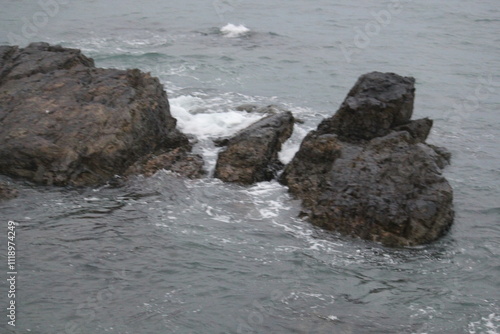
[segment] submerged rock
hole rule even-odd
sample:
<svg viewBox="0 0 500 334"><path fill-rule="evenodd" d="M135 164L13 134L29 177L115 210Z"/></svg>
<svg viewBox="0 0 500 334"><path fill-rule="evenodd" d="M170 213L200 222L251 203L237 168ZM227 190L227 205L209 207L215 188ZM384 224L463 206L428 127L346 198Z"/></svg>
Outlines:
<svg viewBox="0 0 500 334"><path fill-rule="evenodd" d="M18 196L18 191L5 184L0 182L0 201L15 198Z"/></svg>
<svg viewBox="0 0 500 334"><path fill-rule="evenodd" d="M252 184L256 182L268 181L274 178L277 172L283 168L283 164L278 160L278 154L281 149L281 145L289 138L293 130L294 119L292 113L287 111L265 117L236 134L235 136L225 141L219 141L219 144L228 146L220 152L218 158L215 170L215 177L227 182L233 182L241 184Z"/></svg>
<svg viewBox="0 0 500 334"><path fill-rule="evenodd" d="M259 109L258 105L252 104L244 104L236 107L235 110L240 111L244 111L250 113L257 111Z"/></svg>
<svg viewBox="0 0 500 334"><path fill-rule="evenodd" d="M410 246L431 242L443 235L453 223L452 189L442 174L442 169L449 158L446 150L426 144L425 140L432 126L432 121L428 119L411 121L414 97L414 79L401 77L395 74L374 72L362 76L351 91L337 113L332 117L323 121L316 130L309 133L303 141L299 150L282 175L281 182L288 185L290 192L302 200L304 213L314 225L345 234L379 242L388 246Z"/></svg>
<svg viewBox="0 0 500 334"><path fill-rule="evenodd" d="M56 185L93 185L103 183L116 174L120 174L140 159L151 154L159 155L178 148L189 151L190 145L187 137L176 129L176 120L171 116L166 93L158 79L137 70L124 70L95 68L93 60L85 56L78 50L64 48L43 43L34 43L25 48L6 46L0 47L0 163L0 173L27 178L41 184Z"/></svg>
<svg viewBox="0 0 500 334"><path fill-rule="evenodd" d="M145 176L151 176L159 170L168 170L176 173L184 177L187 177L192 179L199 178L206 174L203 168L204 162L201 156L196 154L193 154L181 147L159 155L151 154L141 159L127 169L125 176L141 174Z"/></svg>
<svg viewBox="0 0 500 334"><path fill-rule="evenodd" d="M269 105L262 107L252 104L244 104L237 107L236 108L237 111L244 111L248 113L257 113L262 114L273 115L278 114L283 112L283 109L276 105Z"/></svg>

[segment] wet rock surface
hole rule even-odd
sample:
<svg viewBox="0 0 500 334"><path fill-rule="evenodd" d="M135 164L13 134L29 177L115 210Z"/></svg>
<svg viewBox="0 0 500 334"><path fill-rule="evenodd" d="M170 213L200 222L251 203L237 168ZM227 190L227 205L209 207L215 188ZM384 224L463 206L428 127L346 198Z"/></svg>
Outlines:
<svg viewBox="0 0 500 334"><path fill-rule="evenodd" d="M283 111L273 115L267 116L238 133L233 137L226 140L219 141L219 145L227 146L219 154L215 170L215 177L227 182L233 182L245 185L263 181L268 181L276 177L276 173L283 168L283 164L278 160L278 154L281 149L281 145L289 138L293 130L294 119L292 113L288 111Z"/></svg>
<svg viewBox="0 0 500 334"><path fill-rule="evenodd" d="M158 79L137 70L97 69L92 59L85 56L78 50L64 48L43 43L34 43L25 48L0 46L0 148L0 173L28 179L40 184L85 186L103 183L115 175L124 173L128 167L150 154L161 155L182 147L182 152L190 152L190 145L187 137L176 129L176 121L171 115L166 93Z"/></svg>
<svg viewBox="0 0 500 334"><path fill-rule="evenodd" d="M415 91L413 78L404 77L391 73L372 72L361 76L351 90L335 115L319 124L318 131L325 133L334 133L344 140L367 140L387 134L396 126L408 123L412 115Z"/></svg>
<svg viewBox="0 0 500 334"><path fill-rule="evenodd" d="M181 147L159 155L153 154L146 156L128 168L125 174L127 176L140 174L146 176L151 176L160 170L168 170L176 173L184 177L194 179L203 177L206 173L203 168L204 166L204 162L201 156L196 154L191 153L184 148Z"/></svg>
<svg viewBox="0 0 500 334"><path fill-rule="evenodd" d="M1 182L0 183L0 201L5 200L16 198L18 195L18 191L8 185Z"/></svg>
<svg viewBox="0 0 500 334"><path fill-rule="evenodd" d="M446 150L425 143L433 122L428 119L411 121L414 97L414 78L406 78L390 73L373 72L362 76L350 92L337 113L320 124L317 130L310 132L303 141L299 150L280 178L281 182L289 187L290 192L302 201L304 213L312 223L323 228L348 235L379 242L387 246L411 246L431 242L442 236L453 223L452 189L442 174L442 169L449 161L450 155Z"/></svg>

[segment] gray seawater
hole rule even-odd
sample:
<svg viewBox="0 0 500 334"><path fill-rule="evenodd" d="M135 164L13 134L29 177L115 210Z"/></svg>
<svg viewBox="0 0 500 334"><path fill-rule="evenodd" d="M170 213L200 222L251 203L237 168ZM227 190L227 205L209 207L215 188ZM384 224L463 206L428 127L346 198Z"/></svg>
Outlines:
<svg viewBox="0 0 500 334"><path fill-rule="evenodd" d="M431 117L435 122L430 142L447 147L453 154L452 165L444 171L455 192L456 221L448 236L430 245L408 249L387 249L376 244L326 233L297 218L301 206L275 181L248 187L229 185L214 179L184 180L164 171L150 178L137 177L125 188L67 189L40 187L2 177L20 188L20 198L0 204L2 268L6 268L7 220L16 220L18 250L17 325L0 327L0 333L273 333L445 333L496 334L500 332L500 122L500 5L497 0L403 1L370 1L366 0L262 1L225 0L203 1L57 0L50 1L0 0L0 44L47 41L81 49L101 67L138 68L158 76L165 85L180 127L198 138L196 150L205 156L208 170L214 166L216 151L210 139L232 133L255 118L233 111L241 103L278 104L290 109L305 123L297 126L281 157L289 160L305 133L335 111L360 74L375 70L392 72L417 78L417 95L414 117ZM1 310L7 307L6 269L1 269ZM234 24L231 35L220 32L229 23ZM238 24L250 31L237 35ZM2 314L1 326L8 322Z"/></svg>

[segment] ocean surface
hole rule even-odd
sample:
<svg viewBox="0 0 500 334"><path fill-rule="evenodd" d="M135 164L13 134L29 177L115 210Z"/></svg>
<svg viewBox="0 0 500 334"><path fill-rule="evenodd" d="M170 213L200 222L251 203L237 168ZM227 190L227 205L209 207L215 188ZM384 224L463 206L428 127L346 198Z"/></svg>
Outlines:
<svg viewBox="0 0 500 334"><path fill-rule="evenodd" d="M234 110L239 104L279 105L292 111L302 121L279 155L284 162L290 161L306 133L335 112L359 76L370 71L384 71L417 78L414 118L431 117L435 122L429 142L448 148L453 153L452 164L444 172L454 189L456 220L448 236L432 244L408 249L388 249L377 244L323 232L297 217L301 204L288 195L287 189L275 182L264 182L248 187L226 184L210 177L189 181L163 171L150 178L136 177L124 188L101 187L93 189L39 187L0 176L20 189L20 198L0 203L1 333L69 334L74 333L177 333L181 334L272 333L342 334L395 333L500 334L500 4L497 0L401 1L296 0L254 1L232 0L137 1L125 0L0 0L0 44L22 44L38 40L80 49L100 67L142 69L160 78L168 93L172 112L182 130L198 139L194 150L204 156L207 170L213 170L217 153L211 139L232 134L261 117ZM7 221L17 221L17 327L7 326Z"/></svg>

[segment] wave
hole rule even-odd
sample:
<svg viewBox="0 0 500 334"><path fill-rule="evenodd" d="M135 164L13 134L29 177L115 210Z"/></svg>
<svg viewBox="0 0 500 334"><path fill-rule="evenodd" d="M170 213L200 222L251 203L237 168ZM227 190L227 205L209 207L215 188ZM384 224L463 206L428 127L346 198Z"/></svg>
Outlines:
<svg viewBox="0 0 500 334"><path fill-rule="evenodd" d="M221 28L220 27L220 31L225 37L232 38L239 37L247 34L251 31L249 29L243 25L236 25L229 23L228 24Z"/></svg>
<svg viewBox="0 0 500 334"><path fill-rule="evenodd" d="M257 121L264 116L260 114L253 114L239 111L231 110L224 111L210 108L210 103L198 97L182 95L171 99L170 100L171 113L177 119L179 128L185 133L196 136L199 139L215 138L229 136Z"/></svg>

